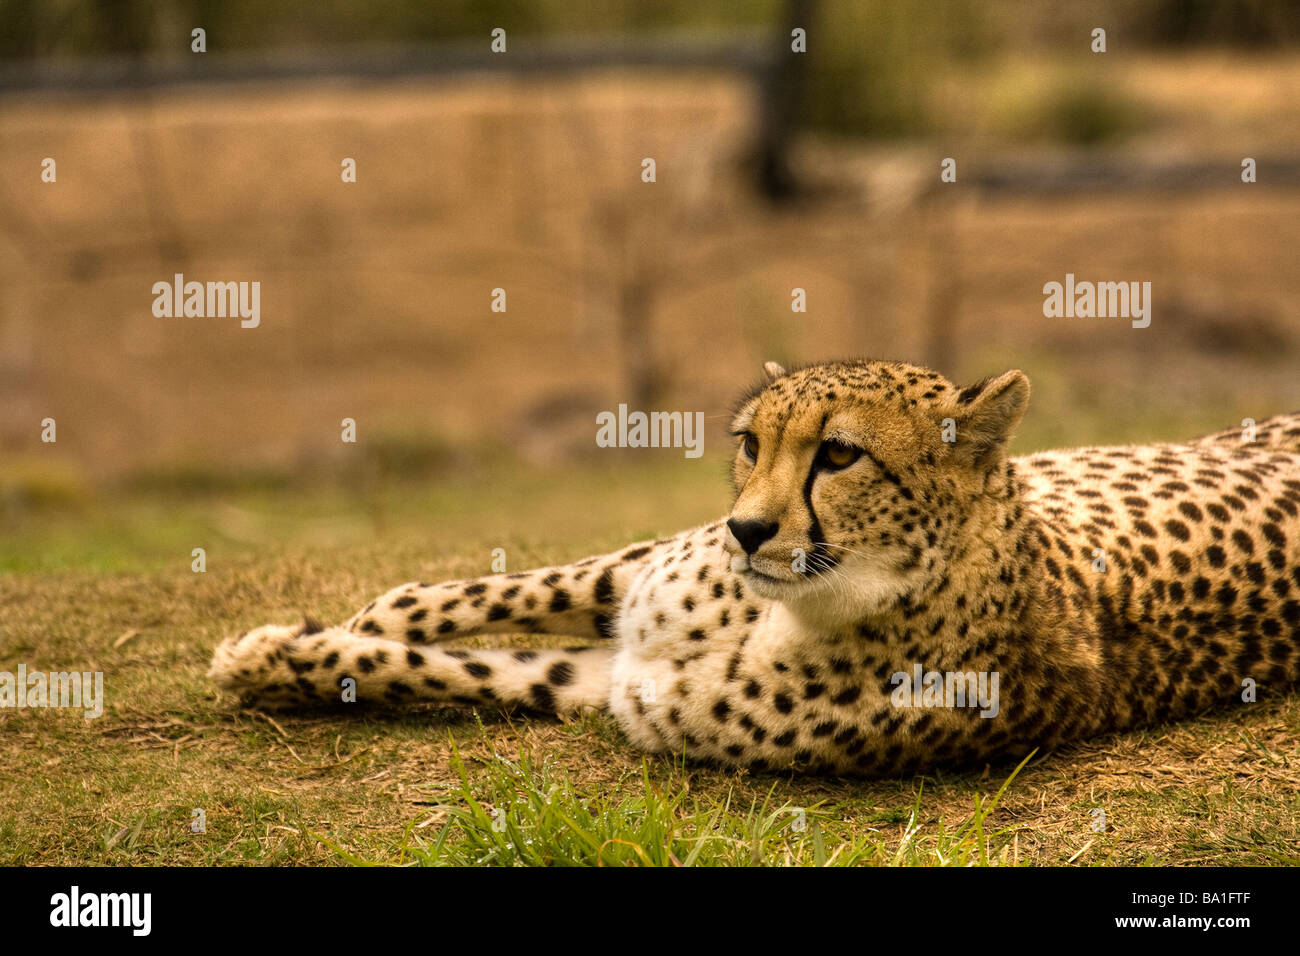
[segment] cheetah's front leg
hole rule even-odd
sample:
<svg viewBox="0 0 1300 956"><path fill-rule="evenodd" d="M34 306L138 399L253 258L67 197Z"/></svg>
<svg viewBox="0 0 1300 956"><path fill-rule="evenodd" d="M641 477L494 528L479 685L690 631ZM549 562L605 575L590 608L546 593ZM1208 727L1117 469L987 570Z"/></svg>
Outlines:
<svg viewBox="0 0 1300 956"><path fill-rule="evenodd" d="M460 705L491 704L509 708L521 705L557 714L607 706L613 650L606 648L516 650L500 649L452 650L413 647L401 641L355 635L337 627L319 631L272 625L226 640L217 649L208 675L222 687L246 699L273 706L362 702L407 703L418 699Z"/></svg>
<svg viewBox="0 0 1300 956"><path fill-rule="evenodd" d="M343 629L356 634L421 644L484 633L546 633L588 638L613 638L616 612L630 582L647 564L663 560L692 530L664 540L641 542L609 554L590 557L567 565L432 584L410 583L397 587L369 604L345 624Z"/></svg>
<svg viewBox="0 0 1300 956"><path fill-rule="evenodd" d="M413 647L475 634L532 632L612 639L618 608L631 581L649 564L672 562L672 552L697 530L659 541L638 543L614 553L587 558L573 564L437 584L412 583L398 587L369 604L343 626L323 630L312 622L294 627L268 626L225 640L215 652L209 675L227 690L270 703L285 704L341 700L341 679L352 676L357 698L390 700L423 699L462 704L490 702L560 711L606 705L613 650L452 650Z"/></svg>

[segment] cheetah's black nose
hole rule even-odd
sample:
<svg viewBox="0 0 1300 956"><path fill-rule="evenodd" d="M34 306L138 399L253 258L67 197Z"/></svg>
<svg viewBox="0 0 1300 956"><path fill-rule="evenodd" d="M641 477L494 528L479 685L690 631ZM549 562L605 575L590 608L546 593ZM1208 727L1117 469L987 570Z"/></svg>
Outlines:
<svg viewBox="0 0 1300 956"><path fill-rule="evenodd" d="M731 532L747 554L751 555L766 541L773 537L778 530L778 523L758 520L738 520L733 518L728 520L727 525Z"/></svg>

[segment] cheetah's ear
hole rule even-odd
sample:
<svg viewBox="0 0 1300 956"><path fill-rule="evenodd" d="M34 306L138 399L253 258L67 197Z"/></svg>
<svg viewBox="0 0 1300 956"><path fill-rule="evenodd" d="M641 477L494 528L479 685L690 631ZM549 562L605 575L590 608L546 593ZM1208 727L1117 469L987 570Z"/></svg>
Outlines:
<svg viewBox="0 0 1300 956"><path fill-rule="evenodd" d="M774 361L768 361L763 366L765 374L768 376L769 382L773 382L787 374L786 370L779 364Z"/></svg>
<svg viewBox="0 0 1300 956"><path fill-rule="evenodd" d="M1030 388L1028 378L1020 370L1012 370L963 389L958 395L957 436L956 448L971 465L982 470L990 469L1000 459L1008 441L1024 415L1028 403Z"/></svg>

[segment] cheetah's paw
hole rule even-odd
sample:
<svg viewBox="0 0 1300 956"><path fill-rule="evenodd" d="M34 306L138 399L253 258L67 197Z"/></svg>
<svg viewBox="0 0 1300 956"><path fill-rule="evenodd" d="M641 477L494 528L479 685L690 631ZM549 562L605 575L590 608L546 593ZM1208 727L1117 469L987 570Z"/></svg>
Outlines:
<svg viewBox="0 0 1300 956"><path fill-rule="evenodd" d="M308 628L302 625L295 627L275 625L266 625L224 640L215 649L208 676L224 689L245 698L271 696L276 688L292 681L292 673L288 665L288 648Z"/></svg>

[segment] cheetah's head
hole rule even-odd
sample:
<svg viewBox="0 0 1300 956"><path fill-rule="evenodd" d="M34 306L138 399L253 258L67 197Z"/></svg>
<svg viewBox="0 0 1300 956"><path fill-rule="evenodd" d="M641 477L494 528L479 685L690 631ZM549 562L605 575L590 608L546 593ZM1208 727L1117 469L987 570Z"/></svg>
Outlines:
<svg viewBox="0 0 1300 956"><path fill-rule="evenodd" d="M824 624L848 625L896 606L899 600L946 573L950 562L981 532L980 511L1011 493L1005 446L1026 408L1030 383L1018 370L961 389L931 370L901 363L857 361L814 365L789 372L770 362L764 367L769 380L740 401L731 429L738 442L732 472L736 495L724 544L732 565L760 595L786 603L797 615Z"/></svg>

